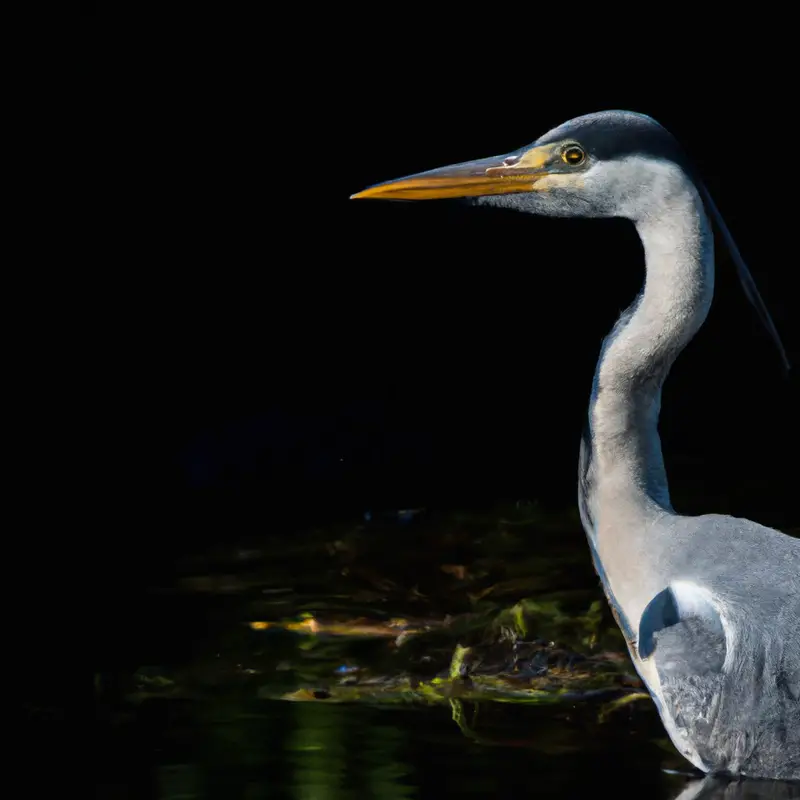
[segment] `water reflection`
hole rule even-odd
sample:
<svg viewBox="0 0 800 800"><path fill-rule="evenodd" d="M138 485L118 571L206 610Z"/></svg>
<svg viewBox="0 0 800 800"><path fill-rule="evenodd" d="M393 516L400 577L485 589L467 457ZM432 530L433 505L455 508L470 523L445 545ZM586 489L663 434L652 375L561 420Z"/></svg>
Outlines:
<svg viewBox="0 0 800 800"><path fill-rule="evenodd" d="M343 709L320 708L312 704L301 703L294 707L294 724L284 743L287 761L291 766L296 797L332 800L349 797L356 786L362 787L366 796L396 800L416 796L413 784L413 769L405 761L403 752L406 736L402 730L388 723L369 726L364 732L353 725L357 720Z"/></svg>
<svg viewBox="0 0 800 800"><path fill-rule="evenodd" d="M182 701L150 700L127 725L120 725L101 739L99 799L150 796L171 800L288 797L310 800L437 798L444 796L487 798L508 796L548 798L593 798L616 786L615 797L674 800L686 785L686 777L667 774L661 769L669 755L649 734L650 717L597 727L593 711L576 707L526 707L489 703L469 712L482 741L466 737L453 719L450 708L386 707L305 702L247 701L231 696Z"/></svg>
<svg viewBox="0 0 800 800"><path fill-rule="evenodd" d="M767 781L753 780L739 780L733 781L713 776L709 776L702 780L693 781L676 796L674 800L800 800L800 782Z"/></svg>
<svg viewBox="0 0 800 800"><path fill-rule="evenodd" d="M286 797L309 800L441 798L445 796L491 798L508 796L589 800L610 793L619 800L800 800L800 783L747 780L735 781L714 777L695 779L661 767L664 753L656 743L646 741L637 729L629 733L612 726L601 737L589 729L585 716L557 713L551 708L527 709L525 715L498 716L488 709L486 728L506 734L503 742L490 747L465 737L442 709L382 709L320 703L268 703L238 708L205 702L191 708L160 710L139 733L143 741L126 738L131 760L127 765L117 763L113 778L101 782L97 798L157 797L163 800L189 800ZM119 741L107 746L119 754Z"/></svg>
<svg viewBox="0 0 800 800"><path fill-rule="evenodd" d="M632 670L621 636L602 599L577 519L457 518L403 526L401 544L394 528L382 536L374 527L312 532L291 539L276 537L273 546L247 540L222 551L187 557L169 591L154 592L137 609L132 669L95 676L98 717L98 800L154 796L164 800L292 798L319 800L479 797L595 798L611 790L614 797L659 800L800 798L799 785L696 779L666 738L662 724Z"/></svg>

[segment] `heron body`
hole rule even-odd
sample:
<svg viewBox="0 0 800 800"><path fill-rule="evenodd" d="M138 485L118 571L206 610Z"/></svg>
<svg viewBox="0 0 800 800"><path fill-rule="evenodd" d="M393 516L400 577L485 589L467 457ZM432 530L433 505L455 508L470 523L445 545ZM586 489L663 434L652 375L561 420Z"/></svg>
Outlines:
<svg viewBox="0 0 800 800"><path fill-rule="evenodd" d="M678 750L700 770L775 779L800 779L800 540L750 521L721 515L683 516L672 509L657 428L663 383L675 359L705 321L714 291L714 245L710 218L715 219L734 257L745 291L783 354L780 339L722 218L672 135L648 116L615 110L580 117L550 131L533 144L507 155L447 167L374 186L354 196L393 199L471 198L473 202L550 216L625 217L635 224L645 253L646 277L643 289L603 342L592 386L588 418L579 457L579 508L594 563L637 670L653 698L666 729Z"/></svg>

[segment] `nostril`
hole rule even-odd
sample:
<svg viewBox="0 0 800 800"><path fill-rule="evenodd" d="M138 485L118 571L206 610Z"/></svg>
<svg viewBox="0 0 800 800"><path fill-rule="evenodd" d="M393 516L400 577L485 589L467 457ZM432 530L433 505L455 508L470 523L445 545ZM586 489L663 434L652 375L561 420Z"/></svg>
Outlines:
<svg viewBox="0 0 800 800"><path fill-rule="evenodd" d="M514 155L506 157L503 161L503 166L511 166L515 164L519 161L520 157L519 155Z"/></svg>

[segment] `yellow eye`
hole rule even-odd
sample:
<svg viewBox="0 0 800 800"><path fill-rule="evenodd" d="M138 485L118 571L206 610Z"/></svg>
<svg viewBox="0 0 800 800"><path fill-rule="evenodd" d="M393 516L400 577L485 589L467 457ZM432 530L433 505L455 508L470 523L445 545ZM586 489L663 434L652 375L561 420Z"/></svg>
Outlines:
<svg viewBox="0 0 800 800"><path fill-rule="evenodd" d="M561 157L564 162L572 166L577 166L583 163L586 157L585 151L579 146L574 144L566 147L561 153Z"/></svg>

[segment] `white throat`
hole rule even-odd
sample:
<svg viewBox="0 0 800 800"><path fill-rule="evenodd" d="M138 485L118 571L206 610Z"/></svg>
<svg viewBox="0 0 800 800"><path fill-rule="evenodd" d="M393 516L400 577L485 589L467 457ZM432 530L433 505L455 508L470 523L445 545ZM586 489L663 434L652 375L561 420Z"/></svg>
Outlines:
<svg viewBox="0 0 800 800"><path fill-rule="evenodd" d="M634 220L645 251L646 277L642 293L620 318L603 344L592 388L587 433L582 444L580 496L582 519L590 538L596 536L598 529L671 509L660 441L657 430L662 385L674 360L699 329L708 314L713 294L713 235L699 192L690 178L676 165L665 162L642 168L641 163L629 165L648 180L639 196L631 198L631 209L622 209L623 215Z"/></svg>

